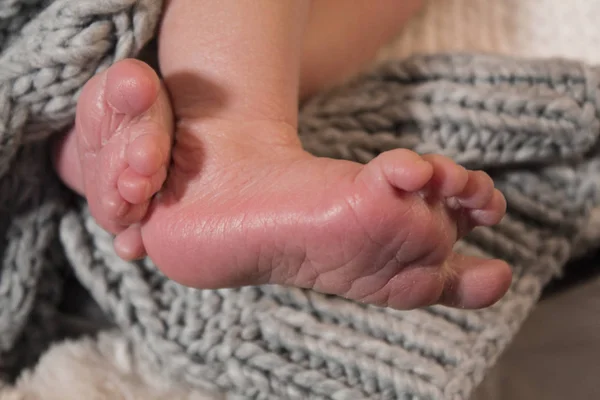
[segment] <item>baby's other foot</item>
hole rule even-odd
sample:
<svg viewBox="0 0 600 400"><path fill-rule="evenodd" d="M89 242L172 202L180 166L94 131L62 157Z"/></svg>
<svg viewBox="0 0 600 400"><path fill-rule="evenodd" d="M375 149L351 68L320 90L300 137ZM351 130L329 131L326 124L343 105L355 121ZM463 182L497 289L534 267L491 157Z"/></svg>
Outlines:
<svg viewBox="0 0 600 400"><path fill-rule="evenodd" d="M406 309L441 303L458 307L477 308L494 303L507 291L511 278L510 268L503 261L461 256L453 252L454 243L475 226L496 224L505 213L505 200L486 173L470 171L441 156L430 155L422 157L411 151L399 149L381 154L367 165L312 156L301 150L292 128L269 122L211 120L180 120L170 177L142 226L142 236L147 253L166 275L184 284L199 288L216 288L271 283L307 288L368 303Z"/></svg>
<svg viewBox="0 0 600 400"><path fill-rule="evenodd" d="M147 65L139 61L130 59L118 63L93 78L85 85L78 103L75 131L76 140L72 141L79 158L82 190L88 201L91 213L103 228L117 235L114 247L120 256L126 259L132 259L144 256L145 252L141 239L139 224L146 215L150 200L164 183L170 158L173 119L167 94L155 72Z"/></svg>

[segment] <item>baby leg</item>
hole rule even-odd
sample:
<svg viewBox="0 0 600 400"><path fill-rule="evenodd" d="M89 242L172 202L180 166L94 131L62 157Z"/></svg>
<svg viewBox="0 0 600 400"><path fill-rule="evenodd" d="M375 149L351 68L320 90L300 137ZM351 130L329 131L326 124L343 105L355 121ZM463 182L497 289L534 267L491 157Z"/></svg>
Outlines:
<svg viewBox="0 0 600 400"><path fill-rule="evenodd" d="M300 86L300 97L305 98L325 88L339 83L357 73L369 64L380 49L398 33L404 24L423 5L423 0L379 0L375 1L313 0L310 11L303 43Z"/></svg>

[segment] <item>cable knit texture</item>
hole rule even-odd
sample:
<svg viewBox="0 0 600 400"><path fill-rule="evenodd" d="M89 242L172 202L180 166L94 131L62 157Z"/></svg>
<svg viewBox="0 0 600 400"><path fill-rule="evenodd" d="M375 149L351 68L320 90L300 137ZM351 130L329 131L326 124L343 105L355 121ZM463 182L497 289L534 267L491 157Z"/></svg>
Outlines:
<svg viewBox="0 0 600 400"><path fill-rule="evenodd" d="M83 203L62 189L48 164L48 136L72 123L75 103L81 86L92 74L125 57L136 54L153 33L161 6L157 0L4 1L0 6L2 42L0 61L0 341L2 372L9 373L36 356L52 338L54 316L65 271L72 270L130 341L145 364L157 368L175 381L228 394L231 399L466 399L513 336L536 301L544 284L561 270L576 248L584 250L587 243L579 234L599 202L600 168L597 145L600 123L599 70L575 62L518 60L488 55L433 55L388 62L350 83L314 99L300 111L300 134L305 147L314 154L365 162L386 150L399 147L443 153L470 167L488 169L509 201L509 213L498 227L479 229L456 246L460 252L506 258L514 268L515 278L507 297L489 309L472 311L435 307L407 312L376 308L305 290L271 286L221 290L190 290L164 278L149 260L131 263L120 260L112 250L112 237L97 226Z"/></svg>

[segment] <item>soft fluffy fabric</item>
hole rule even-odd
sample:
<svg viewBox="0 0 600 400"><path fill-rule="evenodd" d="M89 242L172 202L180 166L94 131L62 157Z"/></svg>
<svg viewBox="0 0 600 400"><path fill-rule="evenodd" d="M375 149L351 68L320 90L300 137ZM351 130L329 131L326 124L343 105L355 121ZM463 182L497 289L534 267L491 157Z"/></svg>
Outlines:
<svg viewBox="0 0 600 400"><path fill-rule="evenodd" d="M103 339L60 347L4 395L36 395L47 383L46 363L60 365L62 353L75 364L91 363L90 371L69 371L71 377L93 375L95 359L120 393L144 393L149 377L161 373L167 383L150 388L155 396L174 388L192 396L191 388L224 393L230 398L341 399L466 399L511 339L535 303L544 284L575 254L587 250L596 231L585 229L597 204L600 173L597 145L599 130L598 71L576 62L519 60L481 55L435 55L390 62L340 88L314 99L301 110L301 137L306 148L316 154L366 162L382 151L397 147L443 153L468 166L490 170L509 202L509 214L498 227L479 229L456 247L462 252L506 258L512 264L516 277L506 298L487 310L467 311L436 307L408 312L374 308L309 291L272 286L198 292L166 280L148 260L131 264L116 258L110 236L95 225L84 204L61 187L48 165L49 135L71 124L78 91L88 77L119 59L135 54L152 35L161 5L157 1L35 0L28 2L4 2L0 9L6 38L0 59L0 220L2 275L0 297L0 343L3 371L12 372L37 355L54 338L56 307L65 273L73 272L120 329L113 341L124 343L119 357L138 367L124 370L119 362L99 350ZM91 382L88 395L108 390Z"/></svg>
<svg viewBox="0 0 600 400"><path fill-rule="evenodd" d="M74 342L67 342L54 346L45 353L34 370L24 373L13 387L0 388L0 400L142 400L216 400L220 398L169 380L139 364L130 343L119 332L107 332L101 334L94 340L87 338Z"/></svg>

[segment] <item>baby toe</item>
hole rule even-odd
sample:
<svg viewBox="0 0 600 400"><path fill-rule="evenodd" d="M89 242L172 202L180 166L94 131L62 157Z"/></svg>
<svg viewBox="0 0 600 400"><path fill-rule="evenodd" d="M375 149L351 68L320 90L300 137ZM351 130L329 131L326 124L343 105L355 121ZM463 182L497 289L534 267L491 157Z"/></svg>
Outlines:
<svg viewBox="0 0 600 400"><path fill-rule="evenodd" d="M367 180L369 184L384 182L396 189L404 191L413 192L421 190L428 183L432 176L433 170L431 164L427 162L415 152L404 149L395 149L381 154L371 161L362 171L362 176Z"/></svg>
<svg viewBox="0 0 600 400"><path fill-rule="evenodd" d="M505 198L499 190L494 189L492 197L484 207L477 209L472 209L468 211L470 218L475 225L488 226L492 226L497 224L501 221L505 214L507 205Z"/></svg>
<svg viewBox="0 0 600 400"><path fill-rule="evenodd" d="M155 71L148 65L138 60L132 59L127 59L117 63L107 70L106 75L106 101L116 112L132 116L136 116L145 113L155 102L159 94L161 87L160 81Z"/></svg>
<svg viewBox="0 0 600 400"><path fill-rule="evenodd" d="M446 281L444 290L439 302L447 306L468 309L478 309L490 306L502 298L508 290L512 280L512 271L506 262L496 259L488 259L454 254L447 260L448 266L453 272Z"/></svg>
<svg viewBox="0 0 600 400"><path fill-rule="evenodd" d="M476 209L485 207L491 200L494 194L494 183L488 174L482 171L468 171L468 180L461 193L457 194L456 198L461 206L465 208Z"/></svg>
<svg viewBox="0 0 600 400"><path fill-rule="evenodd" d="M131 260L140 259L146 256L146 252L143 244L140 227L137 225L132 225L115 237L113 244L116 254L124 260Z"/></svg>
<svg viewBox="0 0 600 400"><path fill-rule="evenodd" d="M131 168L127 168L120 176L117 183L120 195L128 202L132 204L140 204L146 202L152 195L152 191L150 179L148 177L140 175Z"/></svg>
<svg viewBox="0 0 600 400"><path fill-rule="evenodd" d="M144 133L133 134L134 138L128 146L127 151L127 160L130 167L140 175L149 176L153 175L166 166L169 160L170 148L170 135L166 132L161 132L159 127L151 125L145 126L137 125L136 129Z"/></svg>
<svg viewBox="0 0 600 400"><path fill-rule="evenodd" d="M428 186L442 197L451 197L460 194L464 189L469 179L469 175L466 169L460 165L456 164L452 159L438 154L431 154L423 156L423 159L429 162L433 168L433 175Z"/></svg>
<svg viewBox="0 0 600 400"><path fill-rule="evenodd" d="M147 202L150 198L160 190L166 178L166 167L163 166L155 173L150 176L141 175L132 168L127 168L119 177L117 182L119 193L127 202L136 205Z"/></svg>

